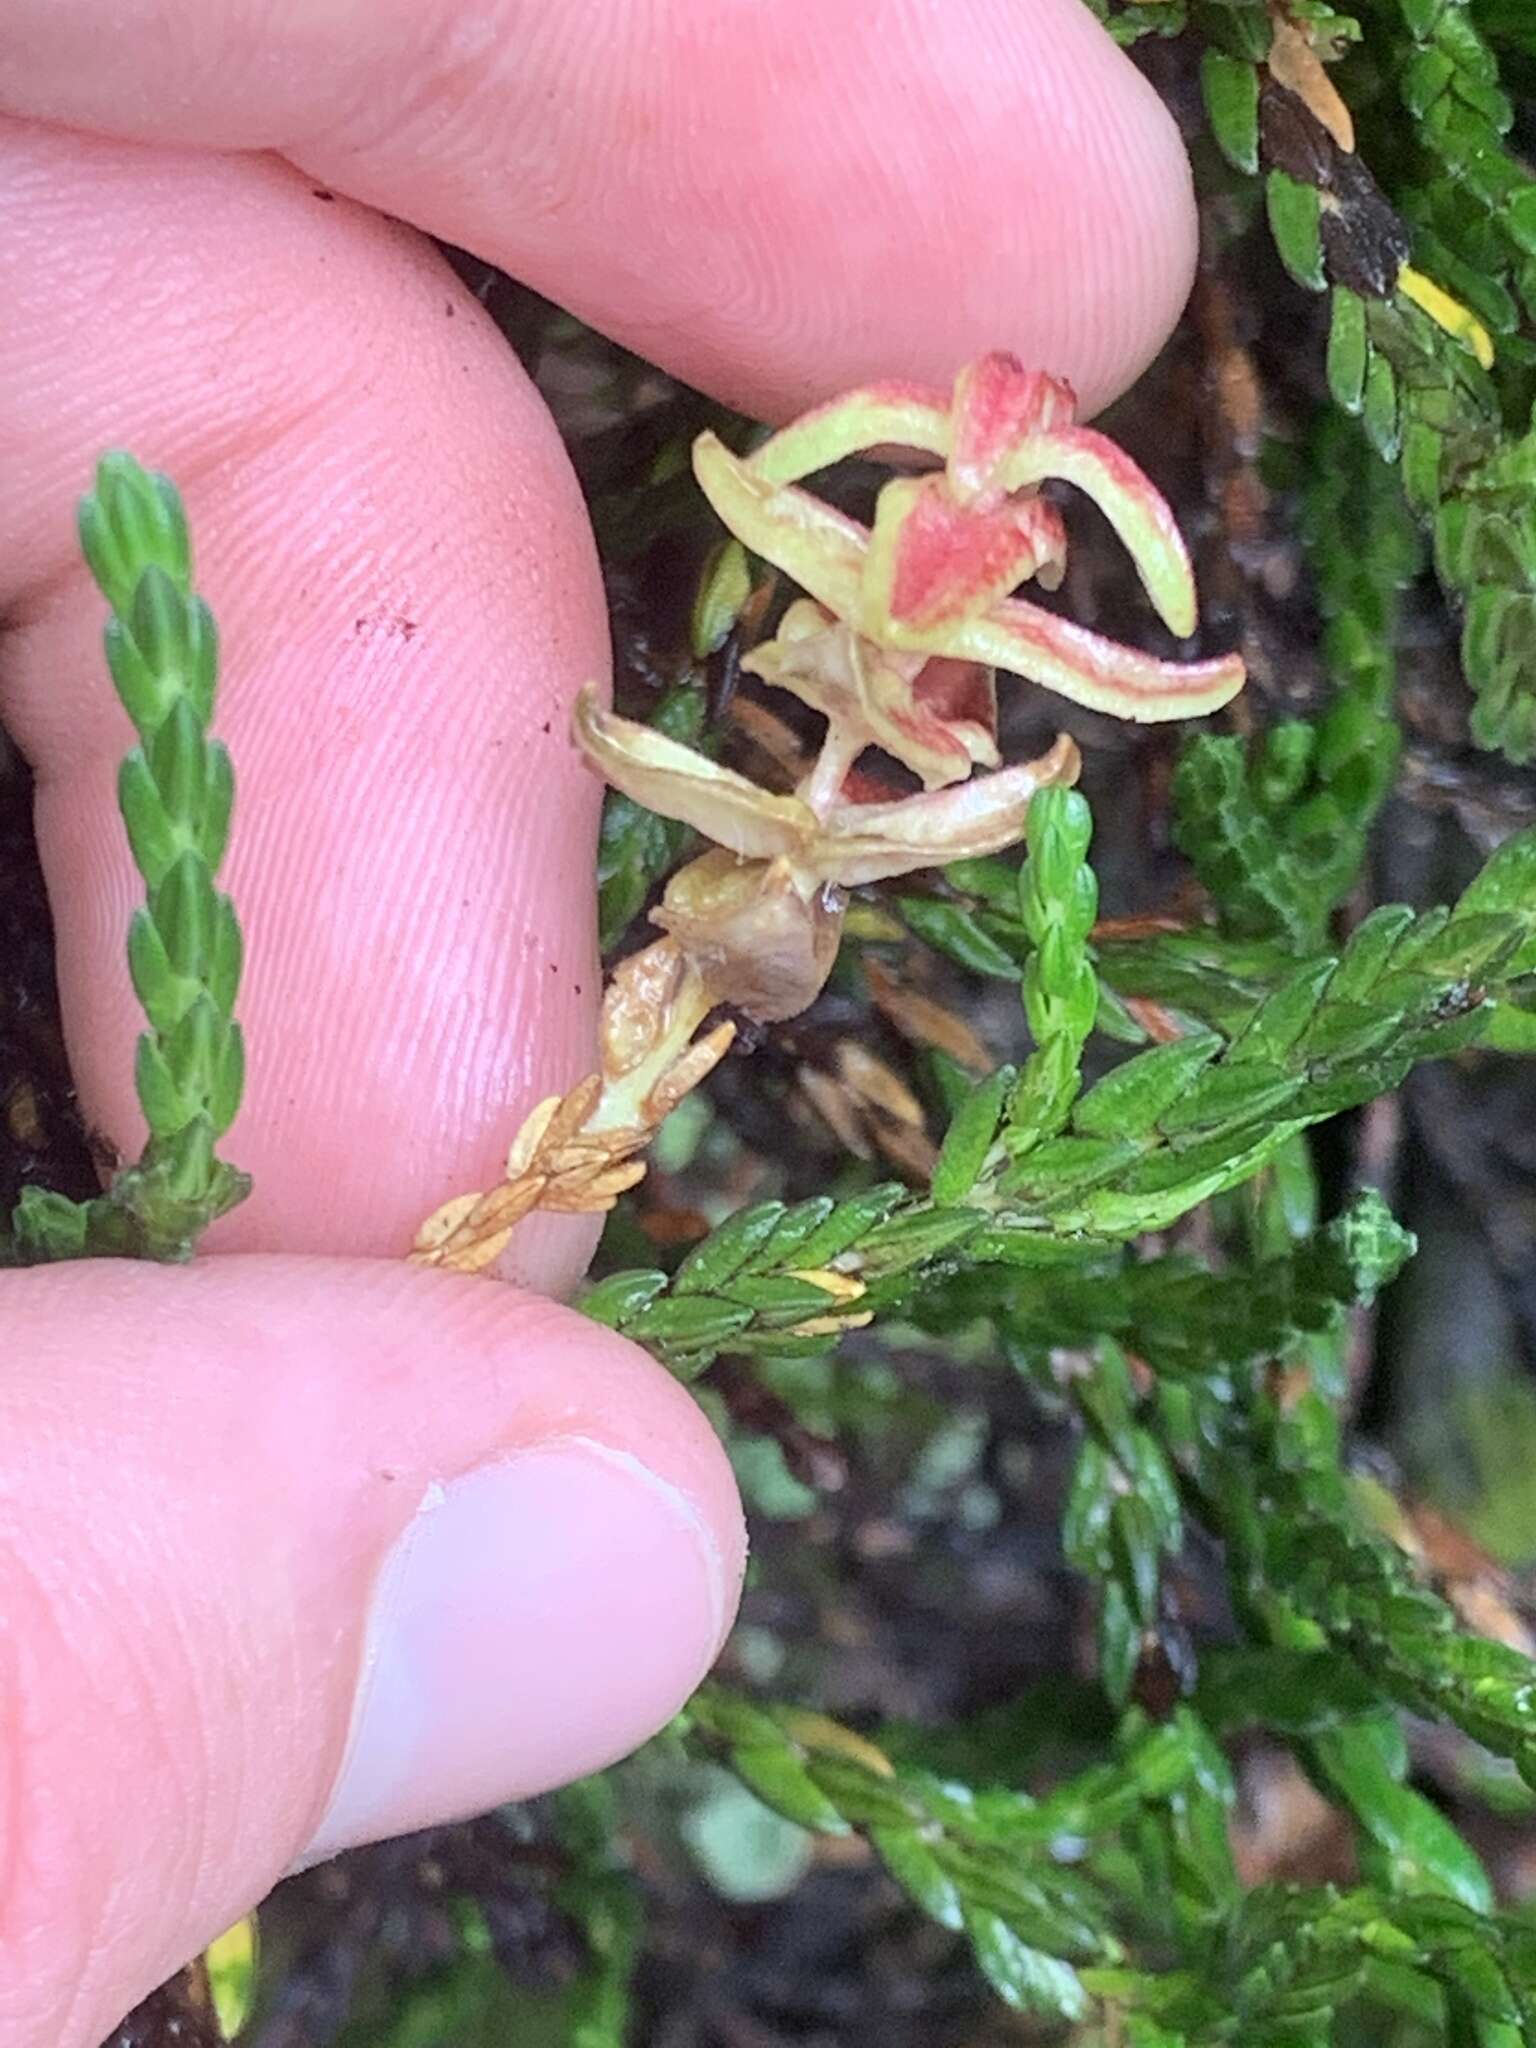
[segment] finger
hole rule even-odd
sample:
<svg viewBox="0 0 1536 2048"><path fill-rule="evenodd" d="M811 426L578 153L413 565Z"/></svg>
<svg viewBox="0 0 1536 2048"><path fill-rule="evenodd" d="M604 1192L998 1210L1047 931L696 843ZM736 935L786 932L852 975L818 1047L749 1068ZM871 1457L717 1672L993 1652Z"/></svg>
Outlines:
<svg viewBox="0 0 1536 2048"><path fill-rule="evenodd" d="M850 8L798 0L722 8L717 0L675 0L665 9L619 0L552 9L534 0L342 0L321 10L302 0L250 9L231 0L9 0L0 107L160 141L281 150L339 189L488 256L680 376L771 417L874 373L946 379L967 356L1000 345L1075 381L1092 410L1133 379L1164 339L1188 290L1194 259L1194 213L1184 152L1161 102L1076 0L883 0Z"/></svg>
<svg viewBox="0 0 1536 2048"><path fill-rule="evenodd" d="M664 1723L711 1664L735 1604L744 1541L725 1457L691 1398L634 1347L559 1307L503 1289L384 1263L260 1258L213 1259L183 1273L105 1262L7 1276L2 1286L8 1357L0 1385L0 1685L0 2035L10 2048L91 2048L139 1997L267 1891L296 1860L522 1798L613 1761Z"/></svg>
<svg viewBox="0 0 1536 2048"><path fill-rule="evenodd" d="M569 1087L590 1067L597 984L591 854L600 787L568 743L569 702L582 681L607 673L606 611L580 496L549 419L502 340L425 244L358 207L316 198L312 180L273 160L190 157L0 123L0 597L0 714L38 771L38 831L58 927L59 973L72 1060L88 1113L130 1154L143 1135L130 1084L138 1019L122 950L136 882L115 807L115 766L132 737L100 659L103 605L78 566L73 506L102 447L125 444L184 485L203 587L221 627L225 672L217 725L232 747L238 785L228 883L247 934L242 1014L251 1054L246 1105L227 1142L228 1155L255 1174L255 1197L211 1236L213 1247L400 1253L420 1218L455 1191L492 1184L517 1121L544 1094ZM524 1278L557 1289L579 1273L592 1244L586 1219L538 1220L518 1236Z"/></svg>

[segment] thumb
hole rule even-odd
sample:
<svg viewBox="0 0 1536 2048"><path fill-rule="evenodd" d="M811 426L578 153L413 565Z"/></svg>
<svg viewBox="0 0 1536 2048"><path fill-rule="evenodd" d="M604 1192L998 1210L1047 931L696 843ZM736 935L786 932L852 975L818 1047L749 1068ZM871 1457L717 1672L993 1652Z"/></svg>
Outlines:
<svg viewBox="0 0 1536 2048"><path fill-rule="evenodd" d="M91 2048L139 1998L267 1891L297 1861L539 1792L615 1760L663 1724L709 1668L733 1613L745 1546L733 1484L718 1444L689 1396L634 1347L561 1307L501 1288L382 1263L246 1256L175 1272L104 1262L6 1276L0 1289L6 1356L0 1399L0 2035L9 2048Z"/></svg>

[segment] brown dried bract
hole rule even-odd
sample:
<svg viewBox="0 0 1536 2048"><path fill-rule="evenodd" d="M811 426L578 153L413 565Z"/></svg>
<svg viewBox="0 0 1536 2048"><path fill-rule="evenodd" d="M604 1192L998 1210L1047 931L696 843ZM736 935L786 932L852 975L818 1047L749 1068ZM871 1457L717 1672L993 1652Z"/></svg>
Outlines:
<svg viewBox="0 0 1536 2048"><path fill-rule="evenodd" d="M1276 7L1272 42L1266 65L1274 81L1299 97L1344 153L1354 153L1355 133L1351 112L1334 85L1315 46L1304 29Z"/></svg>
<svg viewBox="0 0 1536 2048"><path fill-rule="evenodd" d="M990 1074L997 1061L970 1026L958 1013L898 980L875 955L867 953L864 963L866 981L874 1004L908 1042L941 1050L970 1072L980 1075Z"/></svg>
<svg viewBox="0 0 1536 2048"><path fill-rule="evenodd" d="M484 1272L499 1258L518 1222L536 1209L562 1213L603 1213L645 1176L641 1154L672 1109L713 1069L731 1044L736 1027L726 1021L695 1041L694 1034L712 1004L698 971L669 938L620 964L609 986L602 1012L602 1071L588 1076L566 1095L547 1098L525 1120L509 1149L503 1181L490 1191L464 1194L441 1206L421 1227L409 1257L416 1263L467 1273Z"/></svg>
<svg viewBox="0 0 1536 2048"><path fill-rule="evenodd" d="M653 917L695 963L713 990L759 1022L779 1021L800 1014L815 998L828 978L838 949L844 899L839 890L806 884L785 858L762 864L742 861L720 849L696 859L674 877Z"/></svg>
<svg viewBox="0 0 1536 2048"><path fill-rule="evenodd" d="M936 1146L926 1132L923 1106L889 1065L852 1038L843 1038L833 1050L833 1072L803 1062L795 1075L800 1090L850 1153L865 1160L881 1156L913 1184L927 1183L937 1158Z"/></svg>

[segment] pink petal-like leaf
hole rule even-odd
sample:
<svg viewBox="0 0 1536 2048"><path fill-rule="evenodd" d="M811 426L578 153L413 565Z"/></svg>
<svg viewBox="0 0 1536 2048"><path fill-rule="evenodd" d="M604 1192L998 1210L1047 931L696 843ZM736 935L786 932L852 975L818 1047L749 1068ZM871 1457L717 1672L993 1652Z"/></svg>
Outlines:
<svg viewBox="0 0 1536 2048"><path fill-rule="evenodd" d="M1043 372L1027 371L1015 356L998 350L981 357L961 370L956 380L952 405L947 472L954 496L964 503L1013 487L1002 481L1002 468L1012 448L1025 436L1043 434L1072 424L1076 416L1076 397L1070 385Z"/></svg>
<svg viewBox="0 0 1536 2048"><path fill-rule="evenodd" d="M982 618L965 621L921 637L931 651L974 660L1022 675L1082 705L1134 722L1160 722L1209 714L1229 701L1243 685L1246 669L1237 653L1191 664L1166 662L1105 638L1020 599L1005 601Z"/></svg>
<svg viewBox="0 0 1536 2048"><path fill-rule="evenodd" d="M910 673L912 658L889 654L864 641L861 648L866 704L872 741L919 776L928 791L963 779L978 761L993 765L998 757L991 728L972 719L947 717L939 707L938 695L924 699L916 690L917 675Z"/></svg>
<svg viewBox="0 0 1536 2048"><path fill-rule="evenodd" d="M1042 786L1075 782L1081 762L1073 740L1061 735L1046 756L935 793L841 810L823 827L808 861L825 880L852 887L908 873L917 869L997 852L1021 838L1030 799Z"/></svg>
<svg viewBox="0 0 1536 2048"><path fill-rule="evenodd" d="M949 440L949 397L943 391L916 383L886 381L855 390L807 412L760 446L748 460L753 471L768 482L791 483L852 454L883 446L905 447L942 457Z"/></svg>
<svg viewBox="0 0 1536 2048"><path fill-rule="evenodd" d="M848 762L869 745L883 749L919 775L926 788L939 787L965 777L976 760L996 760L990 732L966 721L979 698L973 687L967 707L952 720L941 711L937 695L921 702L915 692L916 679L928 665L921 655L901 655L877 648L808 600L800 600L787 610L776 638L752 651L742 662L743 670L791 692L827 718L842 759Z"/></svg>
<svg viewBox="0 0 1536 2048"><path fill-rule="evenodd" d="M870 534L804 491L768 482L706 434L696 443L695 464L702 486L727 525L748 545L785 570L830 611L896 650L944 655L1010 669L1111 714L1145 722L1200 715L1228 701L1243 684L1243 667L1237 656L1189 665L1162 662L1101 638L1016 599L995 602L977 617L948 617L949 608L984 604L1015 564L989 528L981 574L952 529L906 564L896 609L896 535L882 533L879 575L869 573ZM988 460L1000 459L987 488L1013 493L1059 476L1093 496L1130 550L1152 599L1171 630L1186 636L1196 624L1195 592L1188 557L1168 507L1141 471L1103 436L1062 422L1071 394L1054 379L1033 379L1008 358L986 358L961 378L961 480L979 488ZM849 452L869 436L902 436L932 451L947 444L949 424L936 428L934 395L904 386L878 388L822 410L811 440L785 441L769 467ZM885 491L924 492L938 503L937 478L893 482ZM1040 582L1052 588L1060 562L1059 549L1035 563ZM1015 431L1035 415L1057 422L1042 430ZM920 523L914 538L930 539L929 527Z"/></svg>
<svg viewBox="0 0 1536 2048"><path fill-rule="evenodd" d="M649 809L688 824L737 855L759 859L802 852L815 835L817 821L810 809L796 798L767 793L746 778L650 728L602 710L590 686L578 695L573 717L575 741L609 783Z"/></svg>
<svg viewBox="0 0 1536 2048"><path fill-rule="evenodd" d="M871 637L908 645L909 636L986 610L1034 574L1041 564L1065 560L1065 533L1055 508L1038 499L1001 500L987 507L957 504L943 475L897 480L885 485L879 495L864 581L863 631Z"/></svg>
<svg viewBox="0 0 1536 2048"><path fill-rule="evenodd" d="M998 766L996 684L993 669L978 663L931 656L913 681L913 695L917 703L965 736L973 762L991 767Z"/></svg>
<svg viewBox="0 0 1536 2048"><path fill-rule="evenodd" d="M1099 506L1132 556L1147 592L1166 625L1181 638L1194 632L1198 613L1190 559L1168 504L1137 465L1108 438L1090 429L1073 427L1027 437L1015 445L1001 472L1001 481L1009 491L1038 484L1049 476L1059 478L1082 490Z"/></svg>

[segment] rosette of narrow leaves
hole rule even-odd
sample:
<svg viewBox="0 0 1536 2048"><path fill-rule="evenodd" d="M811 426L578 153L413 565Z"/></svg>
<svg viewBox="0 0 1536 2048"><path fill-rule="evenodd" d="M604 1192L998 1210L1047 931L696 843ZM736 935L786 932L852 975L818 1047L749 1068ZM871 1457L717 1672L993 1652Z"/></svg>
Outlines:
<svg viewBox="0 0 1536 2048"><path fill-rule="evenodd" d="M605 1207L644 1173L638 1155L675 1101L724 1053L731 1024L695 1041L712 1007L730 1005L761 1024L787 1020L807 1008L828 980L837 952L848 890L933 865L984 857L1017 842L1036 791L1077 778L1078 750L1066 735L1035 762L1000 766L993 670L1008 645L1013 666L1126 716L1167 717L1224 702L1243 681L1237 658L1188 667L1148 661L1008 596L1025 579L1059 584L1066 551L1061 519L1037 488L1050 477L1073 481L1097 502L1130 550L1165 623L1186 635L1196 621L1189 559L1167 505L1112 443L1076 425L1070 388L997 353L967 366L949 396L909 385L869 387L810 412L741 461L708 432L694 444L698 481L732 531L741 572L747 546L797 577L807 590L742 666L819 712L826 725L815 757L787 794L767 789L659 729L613 715L588 687L575 704L573 735L590 763L627 801L710 837L715 848L673 875L651 916L667 936L620 970L603 1001L602 1071L537 1107L515 1136L501 1185L443 1203L417 1232L412 1258L482 1272L494 1264L519 1219L536 1207ZM1043 1040L1016 1102L1016 1140L1060 1123L1087 1023L1066 1029L1056 931L1025 995ZM943 467L885 485L868 532L793 484L810 470L894 437ZM603 867L626 913L647 884L649 847L633 812L615 815ZM859 769L871 749L886 753L920 779L920 794L891 795ZM955 1199L966 1137L951 1150L941 1203ZM655 1001L626 1002L623 982L655 984ZM1092 874L1069 852L1067 863L1090 891ZM1093 973L1079 960L1079 983L1094 1001ZM793 1329L807 1336L825 1319L807 1315ZM695 620L696 635L713 639L717 622ZM741 604L739 573L723 607Z"/></svg>
<svg viewBox="0 0 1536 2048"><path fill-rule="evenodd" d="M1077 425L1071 387L996 351L963 368L949 393L910 383L872 384L814 409L740 459L709 433L695 443L694 473L721 519L749 548L791 576L826 613L876 648L1013 671L1077 701L1128 719L1157 720L1201 715L1226 702L1243 684L1243 666L1235 655L1191 664L1166 663L1117 645L1010 593L1031 578L1054 589L1064 571L1066 540L1059 514L1037 492L1049 477L1072 483L1095 501L1125 544L1162 619L1180 637L1194 632L1197 606L1188 557L1168 507L1135 465L1107 437ZM916 477L897 477L881 487L870 529L797 486L799 479L854 454L894 446L943 465Z"/></svg>
<svg viewBox="0 0 1536 2048"><path fill-rule="evenodd" d="M243 959L239 927L229 899L214 885L229 833L234 781L227 749L209 736L218 672L217 634L207 605L193 592L190 547L183 505L172 483L113 453L99 464L95 490L80 507L80 540L90 570L113 611L104 637L108 670L139 741L122 763L117 794L133 857L147 887L146 904L133 914L128 943L129 970L149 1025L138 1041L134 1081L150 1137L139 1163L116 1174L107 1194L84 1206L32 1191L23 1196L15 1221L16 1248L24 1259L116 1252L172 1260L188 1258L199 1233L248 1193L248 1179L217 1158L215 1148L238 1112L244 1077L244 1043L233 1013Z"/></svg>

